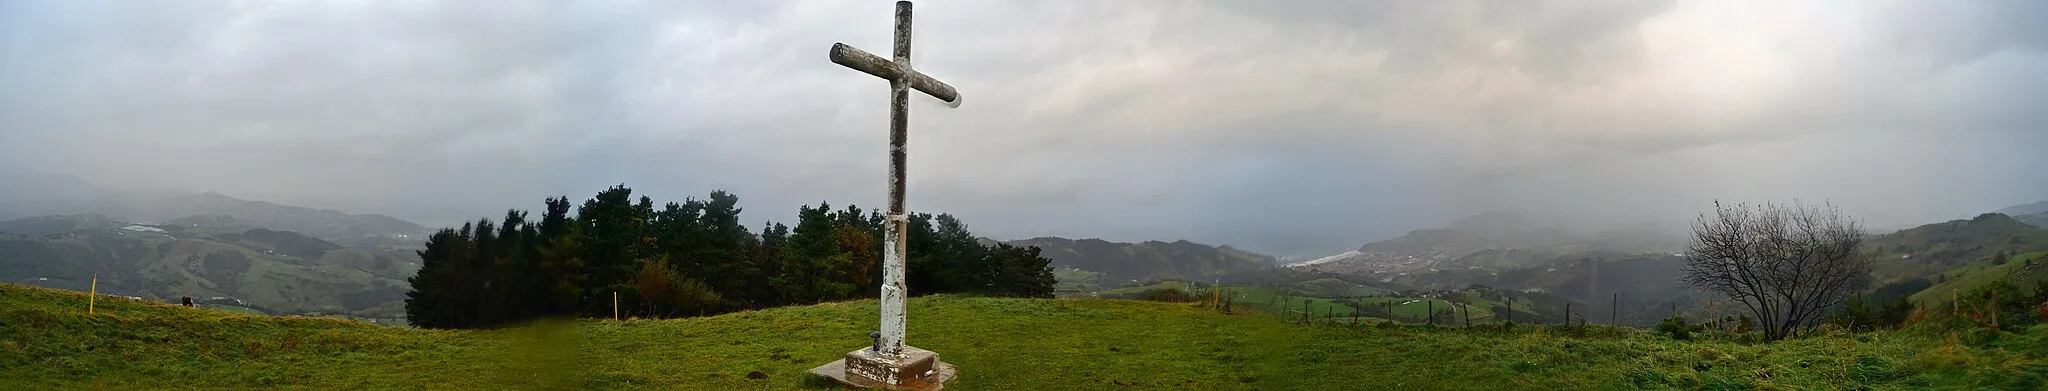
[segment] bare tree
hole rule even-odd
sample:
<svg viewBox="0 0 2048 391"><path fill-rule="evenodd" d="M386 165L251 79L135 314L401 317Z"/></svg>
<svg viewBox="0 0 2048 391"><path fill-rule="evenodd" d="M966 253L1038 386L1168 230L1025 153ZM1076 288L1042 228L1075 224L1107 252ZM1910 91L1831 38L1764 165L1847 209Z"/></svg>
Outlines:
<svg viewBox="0 0 2048 391"><path fill-rule="evenodd" d="M1714 216L1701 215L1693 227L1693 242L1689 248L1682 281L1697 288L1719 292L1742 304L1757 320L1768 339L1784 339L1799 330L1811 331L1825 312L1868 283L1873 257L1859 248L1864 238L1860 225L1831 205L1776 204L1724 206L1717 201Z"/></svg>

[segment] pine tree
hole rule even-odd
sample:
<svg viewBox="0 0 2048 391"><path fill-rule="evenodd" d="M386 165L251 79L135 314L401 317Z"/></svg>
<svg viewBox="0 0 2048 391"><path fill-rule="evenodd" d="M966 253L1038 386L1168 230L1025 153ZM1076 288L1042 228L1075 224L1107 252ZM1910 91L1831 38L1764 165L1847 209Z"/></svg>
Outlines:
<svg viewBox="0 0 2048 391"><path fill-rule="evenodd" d="M455 240L459 240L455 229L443 229L428 237L424 250L416 251L423 265L414 277L407 278L411 288L405 301L405 309L408 322L416 327L427 328L454 328L460 326L454 323L455 300L448 290L454 286L454 272L451 258Z"/></svg>

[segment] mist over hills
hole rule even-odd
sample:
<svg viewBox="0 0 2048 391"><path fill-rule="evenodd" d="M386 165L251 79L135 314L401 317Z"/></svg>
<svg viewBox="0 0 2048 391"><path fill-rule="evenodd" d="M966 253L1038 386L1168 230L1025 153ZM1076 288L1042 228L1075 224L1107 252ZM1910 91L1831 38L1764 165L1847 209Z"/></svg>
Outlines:
<svg viewBox="0 0 2048 391"><path fill-rule="evenodd" d="M171 302L184 295L268 313L324 313L390 319L403 317L404 280L418 268L417 260L388 252L351 248L291 232L231 225L186 224L134 225L95 215L71 215L0 221L0 262L0 281L85 291L96 277L100 293Z"/></svg>
<svg viewBox="0 0 2048 391"><path fill-rule="evenodd" d="M0 279L69 288L99 274L104 288L126 296L222 296L248 300L250 306L275 311L327 311L385 315L400 301L426 227L381 214L356 214L235 198L223 194L114 191L69 176L13 173L4 178L13 181L0 192ZM1592 301L1620 292L1636 305L1650 305L1652 301L1703 300L1673 281L1687 240L1684 221L1652 222L1576 214L1504 210L1484 212L1452 221L1439 228L1415 229L1401 236L1361 244L1354 250L1290 268L1298 273L1346 275L1396 288L1456 289L1475 284L1522 292L1545 292L1567 300ZM1014 245L1039 247L1055 267L1099 274L1089 280L1104 289L1158 280L1233 281L1271 274L1282 263L1274 257L1226 245L1208 245L1185 240L1126 242L1048 236L1006 241ZM2048 217L2048 201L2001 209L2017 215L1992 214L1872 235L1867 243L1882 256L1878 274L1882 282L1914 280L2004 253L2048 251L2048 234L2039 227Z"/></svg>
<svg viewBox="0 0 2048 391"><path fill-rule="evenodd" d="M1537 266L1557 257L1592 252L1609 252L1626 254L1678 252L1686 245L1682 223L1631 222L1518 211L1489 211L1455 221L1442 228L1418 229L1400 237L1364 244L1354 251L1304 263L1308 269L1345 273L1398 273L1436 269L1488 268L1505 268Z"/></svg>
<svg viewBox="0 0 2048 391"><path fill-rule="evenodd" d="M2004 214L2010 216L2018 216L2048 213L2048 200L2012 206L1995 211L1995 213Z"/></svg>
<svg viewBox="0 0 2048 391"><path fill-rule="evenodd" d="M1040 255L1049 259L1054 267L1079 269L1106 275L1101 280L1107 288L1155 280L1174 279L1193 281L1208 281L1240 273L1248 273L1275 266L1276 260L1272 257L1241 250L1226 245L1214 246L1182 240L1172 242L1150 241L1135 243L1111 242L1099 239L1070 239L1055 236L1007 241L1011 245L1036 246L1041 249Z"/></svg>
<svg viewBox="0 0 2048 391"><path fill-rule="evenodd" d="M428 230L421 225L381 214L351 214L339 211L282 205L269 202L245 200L211 192L191 194L167 192L119 190L98 186L71 176L14 171L0 173L0 183L7 183L0 189L0 220L57 215L98 215L118 221L140 223L165 223L175 219L210 215L230 217L249 226L296 232L331 240L341 240L371 237L419 236Z"/></svg>

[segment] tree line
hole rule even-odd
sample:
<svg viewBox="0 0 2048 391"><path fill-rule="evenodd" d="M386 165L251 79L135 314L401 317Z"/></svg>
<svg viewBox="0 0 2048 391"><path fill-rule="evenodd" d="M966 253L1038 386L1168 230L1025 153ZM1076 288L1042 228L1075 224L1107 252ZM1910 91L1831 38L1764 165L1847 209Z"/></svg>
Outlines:
<svg viewBox="0 0 2048 391"><path fill-rule="evenodd" d="M646 195L635 200L626 185L610 187L572 209L567 197L548 198L537 219L518 209L510 210L498 222L486 218L428 236L425 249L418 251L423 266L410 281L405 307L409 323L426 328L478 328L545 317L612 317L617 310L623 316L656 317L698 316L766 307L876 297L880 284L884 214L852 205L837 210L826 204L800 206L796 227L767 222L756 232L743 225L736 195L722 191L657 207ZM956 217L915 212L908 216L906 285L911 294L960 293L1009 297L1051 297L1055 282L1049 262L1036 248L982 243Z"/></svg>

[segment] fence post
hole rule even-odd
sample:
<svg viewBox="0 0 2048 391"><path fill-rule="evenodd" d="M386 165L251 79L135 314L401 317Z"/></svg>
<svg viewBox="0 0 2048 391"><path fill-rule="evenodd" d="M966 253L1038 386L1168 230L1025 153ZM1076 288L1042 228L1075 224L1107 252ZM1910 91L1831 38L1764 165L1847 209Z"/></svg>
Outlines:
<svg viewBox="0 0 2048 391"><path fill-rule="evenodd" d="M1562 325L1566 326L1570 326L1571 304L1570 302L1566 302Z"/></svg>
<svg viewBox="0 0 2048 391"><path fill-rule="evenodd" d="M1471 327L1469 315L1469 304L1465 304L1461 303L1460 307L1464 320L1464 327L1468 329Z"/></svg>
<svg viewBox="0 0 2048 391"><path fill-rule="evenodd" d="M1618 293L1614 293L1610 309L1610 325L1618 325Z"/></svg>
<svg viewBox="0 0 2048 391"><path fill-rule="evenodd" d="M618 292L614 290L613 295L614 319L616 321L620 320L619 307L618 308L619 300Z"/></svg>
<svg viewBox="0 0 2048 391"><path fill-rule="evenodd" d="M1301 322L1305 324L1311 322L1312 318L1312 308L1311 310L1312 299L1305 298L1303 301L1303 306Z"/></svg>
<svg viewBox="0 0 2048 391"><path fill-rule="evenodd" d="M1992 291L1990 294L1990 301L1987 303L1990 308L1990 312L1991 326L1993 330L1997 330L1999 328L1998 317L1998 306L1996 298L1996 291Z"/></svg>
<svg viewBox="0 0 2048 391"><path fill-rule="evenodd" d="M1426 311L1428 311L1429 326L1435 326L1434 320L1433 301L1427 298L1423 299L1426 303Z"/></svg>

